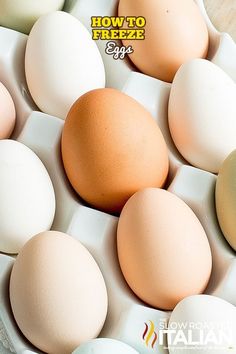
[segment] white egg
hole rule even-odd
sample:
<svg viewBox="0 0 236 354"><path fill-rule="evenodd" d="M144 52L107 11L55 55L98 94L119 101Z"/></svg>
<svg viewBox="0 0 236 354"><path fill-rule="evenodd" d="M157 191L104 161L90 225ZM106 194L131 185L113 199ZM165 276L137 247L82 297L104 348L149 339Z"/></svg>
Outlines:
<svg viewBox="0 0 236 354"><path fill-rule="evenodd" d="M194 166L214 173L218 173L220 166L229 153L236 148L236 86L233 80L223 71L218 67L207 60L199 59L194 59L181 66L174 79L170 95L169 106L169 125L172 137L176 146L185 159Z"/></svg>
<svg viewBox="0 0 236 354"><path fill-rule="evenodd" d="M93 340L83 344L72 353L73 354L125 354L138 354L138 352L131 347L124 343L113 339L98 338L100 339L95 339Z"/></svg>
<svg viewBox="0 0 236 354"><path fill-rule="evenodd" d="M61 10L64 4L64 0L42 0L38 1L26 0L0 0L0 9L1 7L0 16L0 25L28 34L33 25L40 16L52 11Z"/></svg>
<svg viewBox="0 0 236 354"><path fill-rule="evenodd" d="M172 312L168 326L168 345L170 354L184 354L188 353L197 354L227 354L236 353L236 307L222 299L208 295L194 295L186 298L179 303Z"/></svg>
<svg viewBox="0 0 236 354"><path fill-rule="evenodd" d="M53 222L55 211L55 198L53 186L47 171L43 164L34 152L24 145L18 142L11 140L1 140L0 143L0 233L0 251L7 253L18 253L19 251L29 238L42 231L49 230Z"/></svg>
<svg viewBox="0 0 236 354"><path fill-rule="evenodd" d="M25 61L25 70L28 87L33 98L38 107L44 112L64 119L73 103L83 94L93 89L105 87L105 74L104 67L101 56L95 42L93 41L89 32L76 18L69 14L61 11L57 11L40 17L33 27L29 35L26 48Z"/></svg>
<svg viewBox="0 0 236 354"><path fill-rule="evenodd" d="M116 16L117 12L117 8L118 0L110 0L94 1L82 0L78 1L70 0L65 1L65 6L64 10L68 12L82 22L88 30L92 33L91 20L91 14L96 14L96 17L107 17ZM110 40L95 40L98 47L102 57L104 63L106 75L106 86L111 88L115 88L119 90L122 90L132 71L136 71L133 66L127 55L124 59L114 60L113 55L107 55L106 50L107 45ZM121 47L122 45L121 41L116 40L117 44Z"/></svg>

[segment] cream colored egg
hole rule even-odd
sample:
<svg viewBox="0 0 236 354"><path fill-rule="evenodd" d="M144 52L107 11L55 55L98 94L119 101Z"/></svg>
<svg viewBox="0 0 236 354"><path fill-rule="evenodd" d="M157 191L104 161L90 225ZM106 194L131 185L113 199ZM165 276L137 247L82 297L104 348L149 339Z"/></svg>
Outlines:
<svg viewBox="0 0 236 354"><path fill-rule="evenodd" d="M42 0L38 1L26 0L0 0L0 25L28 34L36 20L41 16L52 11L61 10L64 4L64 0Z"/></svg>
<svg viewBox="0 0 236 354"><path fill-rule="evenodd" d="M221 229L226 239L235 251L236 249L236 150L234 150L226 159L223 163L220 169L216 185L216 208L217 214Z"/></svg>
<svg viewBox="0 0 236 354"><path fill-rule="evenodd" d="M118 256L122 272L127 282L136 295L153 307L169 310L174 308L178 302L187 296L202 293L206 287L211 273L212 261L210 248L207 237L201 224L191 209L179 198L166 190L151 188L147 188L136 193L129 199L122 211L118 225L117 238Z"/></svg>
<svg viewBox="0 0 236 354"><path fill-rule="evenodd" d="M61 11L57 11L40 17L33 27L29 35L26 48L25 61L25 70L28 87L33 98L38 107L44 112L64 119L73 103L83 94L93 89L100 88L105 86L105 74L104 67L101 56L95 42L93 41L89 32L76 18L69 14Z"/></svg>
<svg viewBox="0 0 236 354"><path fill-rule="evenodd" d="M171 90L169 104L169 125L171 134L175 144L180 152L187 161L194 166L214 173L218 173L220 166L229 153L236 148L236 85L232 79L221 69L209 61L201 59L195 59L183 65L179 70L175 76Z"/></svg>
<svg viewBox="0 0 236 354"><path fill-rule="evenodd" d="M10 302L15 319L20 329L27 339L39 349L49 354L69 354L82 343L97 337L103 326L107 311L107 295L105 283L99 268L92 256L82 244L68 235L54 231L42 233L34 237L23 247L14 264L10 280Z"/></svg>
<svg viewBox="0 0 236 354"><path fill-rule="evenodd" d="M172 312L168 326L168 344L170 354L184 354L188 353L197 354L236 354L236 307L222 299L213 296L205 295L197 295L188 297L181 301Z"/></svg>
<svg viewBox="0 0 236 354"><path fill-rule="evenodd" d="M50 229L53 222L55 211L55 196L52 183L47 171L43 164L34 152L24 145L13 140L0 140L0 234L0 251L8 253L17 253L28 240L37 233Z"/></svg>

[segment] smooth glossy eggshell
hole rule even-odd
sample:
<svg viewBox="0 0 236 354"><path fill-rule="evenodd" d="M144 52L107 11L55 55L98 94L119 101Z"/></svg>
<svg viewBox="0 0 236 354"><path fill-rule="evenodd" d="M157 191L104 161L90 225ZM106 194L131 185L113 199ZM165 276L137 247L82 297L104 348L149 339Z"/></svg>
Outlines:
<svg viewBox="0 0 236 354"><path fill-rule="evenodd" d="M234 150L226 159L223 163L220 169L219 174L217 178L216 189L216 208L217 214L221 229L226 239L235 251L236 249L236 150Z"/></svg>
<svg viewBox="0 0 236 354"><path fill-rule="evenodd" d="M26 78L29 90L37 106L45 113L65 119L68 112L73 103L83 94L93 89L105 86L105 74L104 67L101 56L95 42L88 31L79 20L66 12L56 11L40 17L33 27L29 35L26 48L25 59L25 68Z"/></svg>
<svg viewBox="0 0 236 354"><path fill-rule="evenodd" d="M0 139L5 139L9 138L14 128L15 124L16 115L14 103L9 92L8 91L2 83L0 83Z"/></svg>
<svg viewBox="0 0 236 354"><path fill-rule="evenodd" d="M0 238L0 251L8 253L17 253L28 240L36 234L40 232L49 230L53 222L55 211L55 198L54 189L48 173L44 165L35 153L23 144L13 140L0 140Z"/></svg>
<svg viewBox="0 0 236 354"><path fill-rule="evenodd" d="M221 165L225 159L236 147L236 84L224 71L214 64L207 60L199 59L194 59L182 65L175 76L170 93L169 106L169 124L171 135L176 146L182 155L190 164L201 169L214 173L218 173Z"/></svg>
<svg viewBox="0 0 236 354"><path fill-rule="evenodd" d="M62 137L62 156L66 173L72 185L79 195L88 203L94 207L110 213L119 213L130 196L140 189L146 187L159 187L163 185L167 177L169 165L167 147L160 129L148 111L134 99L116 90L106 89L94 90L86 94L74 103L68 115L64 127Z"/></svg>
<svg viewBox="0 0 236 354"><path fill-rule="evenodd" d="M206 287L211 273L212 261L211 252L207 237L201 224L193 212L181 199L169 192L161 189L148 188L138 192L130 198L123 209L119 220L117 234L117 242L119 262L124 276L127 282L136 295L153 307L168 310L173 309L180 300L187 296L202 293Z"/></svg>
<svg viewBox="0 0 236 354"><path fill-rule="evenodd" d="M138 352L131 347L124 343L117 340L112 339L108 338L98 338L83 344L71 354L122 354L138 354Z"/></svg>
<svg viewBox="0 0 236 354"><path fill-rule="evenodd" d="M205 58L207 54L209 41L207 27L203 17L196 3L192 0L120 0L118 10L119 16L142 16L146 18L145 33L145 40L123 40L124 45L131 45L134 51L129 57L138 68L142 72L150 76L166 81L171 82L178 68L185 62L194 58Z"/></svg>
<svg viewBox="0 0 236 354"><path fill-rule="evenodd" d="M236 307L224 300L214 296L206 295L197 295L193 296L190 296L182 300L175 308L170 317L169 328L178 329L168 335L169 354L184 354L188 353L199 354L231 354L235 353L236 347ZM177 330L181 328L182 332ZM175 338L177 338L176 344L175 342Z"/></svg>
<svg viewBox="0 0 236 354"><path fill-rule="evenodd" d="M0 16L0 25L28 34L36 20L41 16L52 11L61 10L64 4L65 0L42 0L38 1L26 0L0 0L0 9L1 7Z"/></svg>
<svg viewBox="0 0 236 354"><path fill-rule="evenodd" d="M92 256L82 244L68 235L54 231L42 233L34 237L23 247L14 264L10 280L10 301L15 319L21 331L30 342L41 350L49 354L69 354L82 343L97 337L103 326L107 311L107 295L105 283L99 268Z"/></svg>

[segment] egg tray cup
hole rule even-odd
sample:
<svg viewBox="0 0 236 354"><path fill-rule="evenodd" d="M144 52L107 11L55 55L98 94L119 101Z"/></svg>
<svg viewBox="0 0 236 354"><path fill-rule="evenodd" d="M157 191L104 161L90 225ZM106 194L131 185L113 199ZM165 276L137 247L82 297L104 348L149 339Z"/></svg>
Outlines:
<svg viewBox="0 0 236 354"><path fill-rule="evenodd" d="M39 157L46 167L53 183L56 196L56 213L52 229L67 233L84 244L96 260L103 274L107 286L109 302L108 315L100 337L114 338L125 342L143 354L153 353L153 347L143 339L144 325L150 321L157 325L160 320L168 319L171 313L149 307L136 297L125 282L119 266L116 247L116 239L117 217L84 206L72 189L65 175L61 159L60 144L64 120L39 112L28 91L24 71L24 59L27 35L8 29L0 27L0 80L9 90L15 103L17 114L17 124L12 137L33 150ZM146 107L161 128L169 149L170 171L167 189L178 196L190 206L204 227L210 243L213 259L213 268L211 278L205 293L217 296L236 305L236 290L235 286L236 272L235 252L231 249L221 232L216 215L214 198L216 178L214 174L192 167L181 157L171 138L168 126L167 111L171 84L137 72L128 59L122 60L115 60L104 52L106 41L98 41L98 46L104 61L108 86L118 89L134 98ZM21 334L17 327L11 311L8 294L10 273L14 262L14 257L0 254L0 340L9 353L25 354L40 353ZM209 19L202 0L196 0L207 24L210 40L210 45L207 59L222 68L232 79L236 80L236 45L229 34L217 32ZM101 0L96 2L92 0L66 0L65 10L79 19L91 32L90 23L91 16L114 16L118 5L116 0ZM169 353L163 346L155 346L155 352L159 354Z"/></svg>

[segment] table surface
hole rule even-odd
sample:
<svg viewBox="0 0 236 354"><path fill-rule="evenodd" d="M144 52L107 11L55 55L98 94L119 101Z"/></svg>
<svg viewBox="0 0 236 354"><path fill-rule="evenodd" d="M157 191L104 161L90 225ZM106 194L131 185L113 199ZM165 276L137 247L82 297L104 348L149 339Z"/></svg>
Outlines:
<svg viewBox="0 0 236 354"><path fill-rule="evenodd" d="M204 0L208 14L211 19L211 20L215 26L219 31L228 32L234 39L236 42L236 0Z"/></svg>

